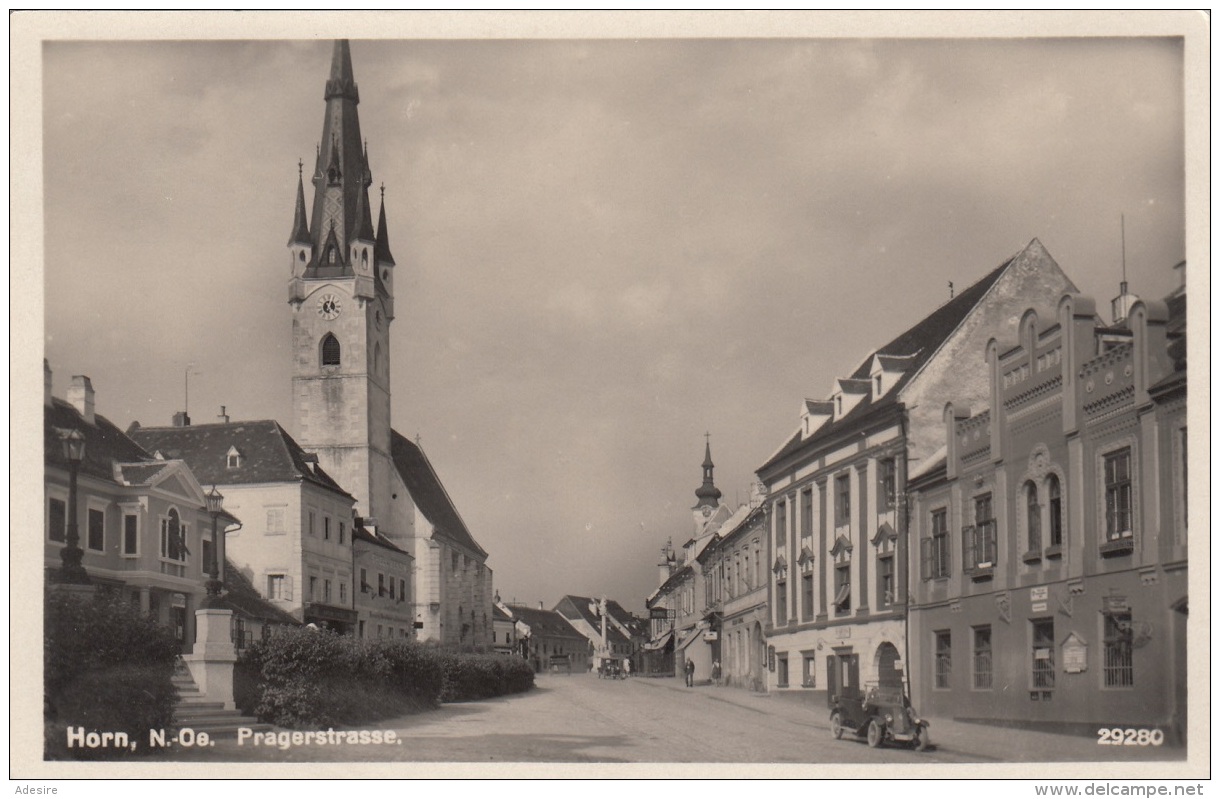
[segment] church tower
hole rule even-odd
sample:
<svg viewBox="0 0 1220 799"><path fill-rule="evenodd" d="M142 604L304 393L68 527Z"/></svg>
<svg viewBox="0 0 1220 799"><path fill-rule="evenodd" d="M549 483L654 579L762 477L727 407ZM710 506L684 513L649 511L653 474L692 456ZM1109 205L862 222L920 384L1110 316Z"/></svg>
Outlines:
<svg viewBox="0 0 1220 799"><path fill-rule="evenodd" d="M719 506L719 500L722 495L720 490L715 487L713 477L714 466L710 452L710 434L708 434L705 452L705 458L702 465L703 475L703 483L695 492L697 499L697 504L692 508L697 531L708 520Z"/></svg>
<svg viewBox="0 0 1220 799"><path fill-rule="evenodd" d="M383 189L378 227L374 232L368 193L372 180L366 142L362 141L357 110L359 96L347 40L335 41L329 77L324 86L325 114L311 181L313 185L312 213L308 218L300 163L293 226L288 245L290 256L289 302L292 308L293 394L294 435L303 448L318 453L320 465L357 499L357 512L366 517L390 519L391 487L390 352L389 328L394 317L393 284L394 259L390 253Z"/></svg>

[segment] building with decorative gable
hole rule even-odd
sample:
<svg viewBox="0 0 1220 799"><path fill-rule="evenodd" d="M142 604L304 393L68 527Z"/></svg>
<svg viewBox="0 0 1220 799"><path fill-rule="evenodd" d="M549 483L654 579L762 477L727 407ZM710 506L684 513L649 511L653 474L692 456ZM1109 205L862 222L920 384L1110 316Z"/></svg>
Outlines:
<svg viewBox="0 0 1220 799"><path fill-rule="evenodd" d="M631 657L634 653L631 630L612 614L609 608L610 602L582 596L566 595L552 609L561 615L588 640L594 667L599 668L604 658L618 659Z"/></svg>
<svg viewBox="0 0 1220 799"><path fill-rule="evenodd" d="M904 508L908 470L924 463L944 441L941 411L950 397L967 404L985 402L989 394L988 372L980 354L990 338L1015 334L1016 318L1029 306L1052 308L1064 292L1076 289L1036 238L1024 249L901 334L868 355L848 377L835 380L827 397L802 400L798 428L757 471L768 492L768 576L770 617L766 626L768 683L772 690L844 695L860 691L866 683L903 683L907 654L906 617L910 557Z"/></svg>
<svg viewBox="0 0 1220 799"><path fill-rule="evenodd" d="M353 577L353 498L277 422L269 420L230 422L225 416L219 423L192 425L184 413L175 416L177 426L141 427L137 421L128 429L131 438L159 458L184 460L206 485L219 487L225 497L225 507L246 521L227 536L226 556L267 600L299 621L350 633L357 632Z"/></svg>
<svg viewBox="0 0 1220 799"><path fill-rule="evenodd" d="M312 214L307 212L303 176L299 176L292 229L289 239L288 299L292 309L293 427L297 440L355 500L358 515L383 538L414 558L413 605L417 637L454 646L491 646L492 571L486 565L487 555L470 533L418 443L396 433L391 426L391 327L396 315L394 275L398 267L391 252L383 190L378 222L374 230L368 193L373 182L368 149L360 131L357 107L360 99L347 40L336 41L324 94L326 109L311 181L313 188Z"/></svg>
<svg viewBox="0 0 1220 799"><path fill-rule="evenodd" d="M942 452L911 478L911 535L919 544L919 565L912 596L912 684L922 712L1012 724L1069 726L1092 732L1100 725L1152 729L1181 741L1186 725L1186 629L1187 609L1185 294L1180 290L1163 301L1142 301L1127 293L1125 282L1106 326L1100 323L1091 298L1066 292L1054 309L1028 308L1012 336L997 336L984 347L990 393L982 407L954 400L943 406Z"/></svg>

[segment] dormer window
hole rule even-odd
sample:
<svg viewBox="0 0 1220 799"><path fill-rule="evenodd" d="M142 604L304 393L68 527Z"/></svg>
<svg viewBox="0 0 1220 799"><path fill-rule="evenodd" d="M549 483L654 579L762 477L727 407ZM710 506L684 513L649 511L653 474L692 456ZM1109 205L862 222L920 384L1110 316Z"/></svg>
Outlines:
<svg viewBox="0 0 1220 799"><path fill-rule="evenodd" d="M236 447L230 447L226 455L226 467L229 469L235 469L241 467L243 460L241 453L237 449Z"/></svg>
<svg viewBox="0 0 1220 799"><path fill-rule="evenodd" d="M875 396L879 397L883 394L882 379L882 374L875 375Z"/></svg>

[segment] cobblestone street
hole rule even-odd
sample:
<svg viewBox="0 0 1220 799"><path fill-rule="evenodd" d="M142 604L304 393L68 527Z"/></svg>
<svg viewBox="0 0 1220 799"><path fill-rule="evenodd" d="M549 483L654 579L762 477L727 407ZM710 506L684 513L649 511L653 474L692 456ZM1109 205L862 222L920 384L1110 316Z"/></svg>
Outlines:
<svg viewBox="0 0 1220 799"><path fill-rule="evenodd" d="M701 686L689 689L676 679L600 680L590 674L540 676L536 689L527 694L481 702L446 705L435 712L388 720L377 727L396 730L402 742L394 745L348 746L306 745L279 750L222 739L209 748L166 752L157 759L253 762L464 762L648 763L931 764L1103 761L1117 762L1181 761L1184 750L1166 747L1100 747L1094 738L1021 731L937 720L932 721L933 748L921 753L893 745L874 749L849 736L833 740L826 713L817 708L728 687Z"/></svg>

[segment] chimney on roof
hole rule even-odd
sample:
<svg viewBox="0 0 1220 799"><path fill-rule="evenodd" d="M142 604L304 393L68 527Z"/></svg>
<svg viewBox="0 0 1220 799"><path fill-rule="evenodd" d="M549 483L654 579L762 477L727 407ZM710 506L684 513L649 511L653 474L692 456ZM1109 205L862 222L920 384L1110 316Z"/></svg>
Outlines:
<svg viewBox="0 0 1220 799"><path fill-rule="evenodd" d="M185 411L174 413L173 420L173 427L187 427L191 424L189 415Z"/></svg>
<svg viewBox="0 0 1220 799"><path fill-rule="evenodd" d="M44 405L48 407L52 406L52 371L46 358L44 358Z"/></svg>
<svg viewBox="0 0 1220 799"><path fill-rule="evenodd" d="M222 405L220 411L220 413L217 418L219 419L221 424L227 424L230 422L230 418L226 412L226 406Z"/></svg>
<svg viewBox="0 0 1220 799"><path fill-rule="evenodd" d="M90 425L95 423L95 395L89 377L82 375L77 375L72 377L72 382L67 393L67 399Z"/></svg>

